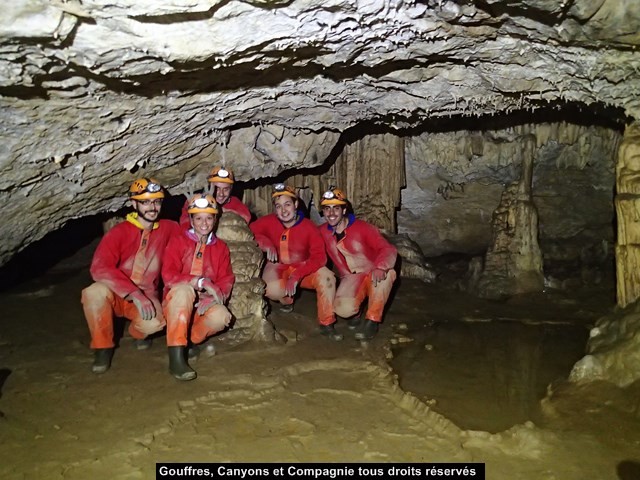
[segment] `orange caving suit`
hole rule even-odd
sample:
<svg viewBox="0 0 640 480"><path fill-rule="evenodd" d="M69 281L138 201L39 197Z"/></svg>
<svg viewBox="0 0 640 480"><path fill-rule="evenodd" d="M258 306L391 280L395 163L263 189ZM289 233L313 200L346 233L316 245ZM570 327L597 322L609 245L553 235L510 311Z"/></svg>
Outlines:
<svg viewBox="0 0 640 480"><path fill-rule="evenodd" d="M302 212L298 212L299 219L293 227L286 229L278 219L274 213L262 217L249 225L260 248L264 251L269 247L275 247L278 255L278 263L266 262L263 274L263 279L266 283L266 296L270 299L285 304L293 304L293 298L285 296L285 286L289 278L296 280L301 288L316 290L317 298L318 320L321 325L329 325L335 322L335 316L333 312L333 302L335 294L335 275L326 266L326 254L322 240L314 223L304 217Z"/></svg>
<svg viewBox="0 0 640 480"><path fill-rule="evenodd" d="M232 316L224 304L214 304L202 315L197 312L196 302L207 302L213 298L207 292L197 292L189 283L200 277L208 278L217 286L225 302L229 298L235 279L231 265L229 250L225 242L211 234L207 243L200 244L193 231L184 230L171 240L164 254L162 276L167 293L163 304L165 316L167 320L167 346L187 346L189 327L192 319L190 338L193 344L202 343L206 338L224 329L230 323Z"/></svg>
<svg viewBox="0 0 640 480"><path fill-rule="evenodd" d="M222 205L222 212L231 212L235 213L244 219L248 224L251 220L251 213L247 206L240 200L237 197L231 196L226 204ZM179 222L182 227L186 229L191 228L190 220L188 212L188 199L183 206Z"/></svg>
<svg viewBox="0 0 640 480"><path fill-rule="evenodd" d="M98 349L114 347L113 316L123 317L130 320L129 332L134 339L142 339L151 334L161 330L165 325L159 295L159 284L162 257L169 239L180 231L178 223L168 220L159 220L151 231L145 231L137 221L137 215L131 212L126 219L107 232L100 242L94 254L90 270L94 283L82 291L82 303L84 312L91 334L91 348ZM156 317L147 321L143 320L133 302L125 301L124 297L139 289L155 304Z"/></svg>
<svg viewBox="0 0 640 480"><path fill-rule="evenodd" d="M369 303L365 318L375 322L381 322L384 308L390 294L393 283L397 277L394 268L397 257L397 249L384 238L376 227L364 221L356 219L354 215L349 214L349 223L345 231L345 235L339 242L334 234L334 228L327 224L318 226L329 256L337 269L340 279L334 302L335 313L342 317L347 318L357 314L364 299L369 296ZM374 287L371 276L371 272L375 269L387 270L387 277Z"/></svg>

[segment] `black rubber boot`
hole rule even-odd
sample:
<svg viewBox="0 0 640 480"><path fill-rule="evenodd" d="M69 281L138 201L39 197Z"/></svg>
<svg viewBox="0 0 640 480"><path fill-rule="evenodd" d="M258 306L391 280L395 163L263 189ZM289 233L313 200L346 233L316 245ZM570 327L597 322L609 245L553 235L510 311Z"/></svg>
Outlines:
<svg viewBox="0 0 640 480"><path fill-rule="evenodd" d="M367 318L362 325L361 329L355 334L355 338L359 340L369 340L373 339L376 335L379 327L379 323L368 319Z"/></svg>
<svg viewBox="0 0 640 480"><path fill-rule="evenodd" d="M172 347L168 347L169 357L169 371L176 379L184 381L192 380L196 378L197 374L188 364L185 358L185 346L174 346Z"/></svg>
<svg viewBox="0 0 640 480"><path fill-rule="evenodd" d="M330 324L332 325L320 325L320 333L324 336L328 337L335 341L340 341L343 339L343 335L337 331L335 329L334 324Z"/></svg>
<svg viewBox="0 0 640 480"><path fill-rule="evenodd" d="M352 330L356 330L361 325L362 321L361 317L359 315L348 319L347 321L347 325L348 329Z"/></svg>
<svg viewBox="0 0 640 480"><path fill-rule="evenodd" d="M100 349L95 349L94 354L94 361L92 367L92 372L96 374L101 374L106 372L110 367L113 354L113 348L104 348Z"/></svg>

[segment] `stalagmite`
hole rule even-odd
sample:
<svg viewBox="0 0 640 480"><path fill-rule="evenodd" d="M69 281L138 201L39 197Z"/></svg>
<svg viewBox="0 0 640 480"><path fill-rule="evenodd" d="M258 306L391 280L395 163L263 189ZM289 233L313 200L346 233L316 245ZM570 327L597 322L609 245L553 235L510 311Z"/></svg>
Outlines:
<svg viewBox="0 0 640 480"><path fill-rule="evenodd" d="M493 215L493 243L486 254L484 269L478 284L478 295L488 298L497 298L542 290L544 283L542 268L542 256L538 242L538 217L536 208L532 200L531 184L536 141L534 136L527 136L524 140L521 153L522 157L522 175L520 180L510 185L503 194L500 205Z"/></svg>
<svg viewBox="0 0 640 480"><path fill-rule="evenodd" d="M253 239L253 235L244 220L234 213L226 212L221 216L217 236L226 242L230 250L232 266L236 279L228 306L234 318L233 324L229 330L224 332L218 337L220 341L228 345L233 346L250 340L267 342L284 341L282 337L276 332L270 321L266 319L266 302L263 295L265 287L260 275L263 262L263 254Z"/></svg>

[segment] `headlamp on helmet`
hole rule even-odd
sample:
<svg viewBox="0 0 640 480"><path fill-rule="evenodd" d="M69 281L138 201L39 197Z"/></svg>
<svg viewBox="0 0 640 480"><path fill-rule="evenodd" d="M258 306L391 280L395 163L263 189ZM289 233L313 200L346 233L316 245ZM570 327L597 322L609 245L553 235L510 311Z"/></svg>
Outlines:
<svg viewBox="0 0 640 480"><path fill-rule="evenodd" d="M234 176L232 171L223 167L215 167L210 173L207 180L211 183L224 183L233 184L235 180L234 181Z"/></svg>
<svg viewBox="0 0 640 480"><path fill-rule="evenodd" d="M188 214L205 213L209 213L215 215L218 213L217 205L214 199L211 195L205 194L199 194L192 197L189 201L187 210Z"/></svg>
<svg viewBox="0 0 640 480"><path fill-rule="evenodd" d="M322 196L322 199L320 203L321 206L336 205L347 205L347 200L345 194L339 189L335 188L324 192Z"/></svg>
<svg viewBox="0 0 640 480"><path fill-rule="evenodd" d="M133 200L138 200L161 199L165 197L163 189L159 182L152 178L140 178L133 182L129 189L129 198Z"/></svg>
<svg viewBox="0 0 640 480"><path fill-rule="evenodd" d="M297 200L297 195L294 188L290 186L288 186L283 183L279 183L274 185L274 191L271 198L276 198L283 195L289 196Z"/></svg>

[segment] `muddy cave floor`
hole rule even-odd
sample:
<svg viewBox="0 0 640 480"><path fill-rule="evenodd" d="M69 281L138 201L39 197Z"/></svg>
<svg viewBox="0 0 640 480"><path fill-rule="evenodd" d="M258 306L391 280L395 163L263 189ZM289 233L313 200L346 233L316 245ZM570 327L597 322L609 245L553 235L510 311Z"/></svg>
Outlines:
<svg viewBox="0 0 640 480"><path fill-rule="evenodd" d="M168 363L163 335L155 339L151 350L135 351L131 337L122 337L110 371L98 377L90 372L89 338L79 302L80 290L90 283L88 267L91 251L87 249L40 275L0 292L0 479L154 479L156 461L251 462L485 462L487 479L640 479L640 384L623 390L602 382L576 386L564 382L572 365L583 355L589 327L612 308L611 292L575 292L571 298L557 291L504 302L482 301L455 291L409 279L401 279L379 335L370 343L358 343L343 322L337 328L345 334L344 342L333 342L319 335L315 325L315 299L312 293L303 293L293 313L285 315L274 309L269 318L289 340L286 344L247 344L231 349L217 341L218 355L194 362L198 380L181 383L167 374Z"/></svg>

